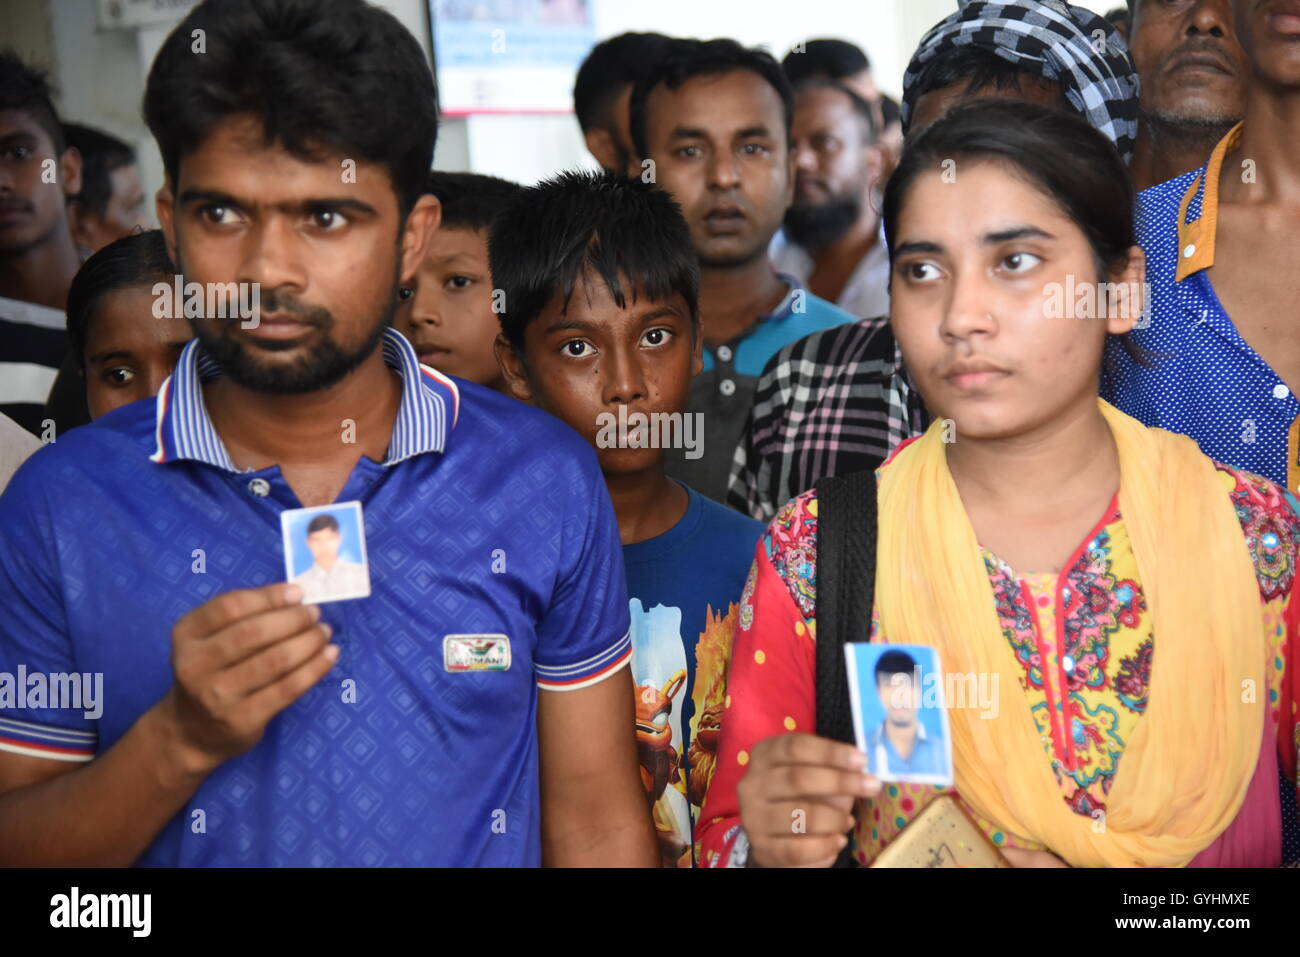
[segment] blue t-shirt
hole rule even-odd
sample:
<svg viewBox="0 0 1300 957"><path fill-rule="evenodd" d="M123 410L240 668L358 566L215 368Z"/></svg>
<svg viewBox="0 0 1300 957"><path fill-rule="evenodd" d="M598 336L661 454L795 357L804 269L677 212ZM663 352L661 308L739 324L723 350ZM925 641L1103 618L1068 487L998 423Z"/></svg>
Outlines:
<svg viewBox="0 0 1300 957"><path fill-rule="evenodd" d="M406 339L389 329L384 341L385 360L403 377L402 401L384 462L361 458L337 500L362 503L371 590L369 597L320 605L341 654L330 673L269 723L258 745L216 768L138 860L141 865L298 866L532 866L540 862L537 696L586 686L615 672L630 659L626 586L614 513L592 448L558 420L485 388L422 368ZM111 748L172 686L171 631L178 618L221 593L286 580L280 513L301 504L277 468L237 471L208 416L200 381L216 372L194 341L157 397L126 406L38 451L15 475L0 504L0 749L55 760L90 760ZM61 696L5 695L3 678L21 669L28 675L102 675L98 719Z"/></svg>
<svg viewBox="0 0 1300 957"><path fill-rule="evenodd" d="M714 765L732 636L742 593L763 524L705 498L688 487L689 505L683 518L667 532L648 540L623 546L631 612L632 666L636 692L636 725L643 784L654 803L653 814L663 862L669 866L690 866L693 859L693 829Z"/></svg>

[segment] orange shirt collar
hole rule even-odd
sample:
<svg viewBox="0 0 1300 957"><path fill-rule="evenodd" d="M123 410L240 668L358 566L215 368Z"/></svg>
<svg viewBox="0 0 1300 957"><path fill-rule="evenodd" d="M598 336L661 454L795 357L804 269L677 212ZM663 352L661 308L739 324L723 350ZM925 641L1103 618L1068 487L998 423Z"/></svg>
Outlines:
<svg viewBox="0 0 1300 957"><path fill-rule="evenodd" d="M1179 281L1214 264L1220 178L1223 161L1227 153L1236 148L1241 139L1244 123L1238 123L1216 145L1203 172L1194 178L1181 200L1178 219L1178 262L1174 280ZM1188 207L1201 186L1204 178L1204 187L1200 218L1190 223L1186 221Z"/></svg>

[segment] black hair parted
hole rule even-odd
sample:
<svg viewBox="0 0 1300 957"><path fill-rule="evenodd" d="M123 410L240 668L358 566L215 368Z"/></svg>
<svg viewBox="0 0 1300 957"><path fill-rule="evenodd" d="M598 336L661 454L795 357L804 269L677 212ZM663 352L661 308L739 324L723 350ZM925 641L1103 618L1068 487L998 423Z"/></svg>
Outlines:
<svg viewBox="0 0 1300 957"><path fill-rule="evenodd" d="M307 527L306 534L310 535L316 532L324 530L332 530L339 533L340 527L338 520L331 513L322 513L312 518Z"/></svg>
<svg viewBox="0 0 1300 957"><path fill-rule="evenodd" d="M643 71L651 67L671 39L665 35L652 32L627 32L603 41L592 48L578 70L573 91L574 111L581 129L585 133L591 128L612 128L611 109L623 87L636 81Z"/></svg>
<svg viewBox="0 0 1300 957"><path fill-rule="evenodd" d="M429 174L428 192L437 197L442 205L442 227L486 230L493 219L522 188L519 184L493 176L464 172L450 172L434 171Z"/></svg>
<svg viewBox="0 0 1300 957"><path fill-rule="evenodd" d="M816 39L806 41L786 54L780 64L790 82L794 84L815 76L823 76L836 80L841 80L854 76L870 69L869 57L857 46L847 41L836 39Z"/></svg>
<svg viewBox="0 0 1300 957"><path fill-rule="evenodd" d="M150 69L144 99L145 121L158 143L166 171L175 184L181 160L229 116L251 115L261 122L267 144L278 144L305 160L333 153L380 165L390 172L403 216L425 191L437 133L437 99L430 64L414 37L391 14L362 0L207 0L194 8L165 40Z"/></svg>
<svg viewBox="0 0 1300 957"><path fill-rule="evenodd" d="M678 294L685 300L693 330L698 334L699 266L684 216L669 194L651 184L609 172L567 171L522 190L493 221L489 237L489 262L494 287L504 294L501 328L515 353L524 358L524 329L557 297L565 310L578 280L585 276L601 279L620 309L635 301L664 301Z"/></svg>
<svg viewBox="0 0 1300 957"><path fill-rule="evenodd" d="M89 330L103 296L114 291L141 286L153 287L158 282L171 283L177 273L169 257L162 231L156 229L131 234L105 245L83 263L70 284L66 306L67 329L75 358L79 364L84 364L84 350ZM140 321L157 321L144 315Z"/></svg>
<svg viewBox="0 0 1300 957"><path fill-rule="evenodd" d="M61 156L66 148L66 138L55 107L51 87L46 73L24 61L12 50L0 51L0 110L22 111L32 117L51 139L56 157Z"/></svg>
<svg viewBox="0 0 1300 957"><path fill-rule="evenodd" d="M908 191L921 173L938 168L946 160L954 160L960 169L964 161L994 161L1009 164L1056 204L1085 233L1101 274L1124 262L1136 241L1134 219L1135 194L1123 161L1110 140L1079 115L1025 101L989 98L958 106L923 131L907 144L897 167L886 186L883 203L884 230L892 261L899 215Z"/></svg>
<svg viewBox="0 0 1300 957"><path fill-rule="evenodd" d="M81 189L75 200L96 215L104 216L112 196L111 173L121 168L133 165L137 162L135 151L130 145L106 132L82 124L65 123L64 128L68 145L76 148L82 156L82 172Z"/></svg>
<svg viewBox="0 0 1300 957"><path fill-rule="evenodd" d="M630 129L634 145L640 157L648 157L646 104L650 93L661 84L674 91L695 77L717 75L743 70L757 74L777 92L783 106L783 125L788 145L790 137L793 113L793 91L785 73L775 59L763 49L746 47L732 39L720 38L711 40L673 39L665 48L652 68L641 75L634 85L629 107Z"/></svg>

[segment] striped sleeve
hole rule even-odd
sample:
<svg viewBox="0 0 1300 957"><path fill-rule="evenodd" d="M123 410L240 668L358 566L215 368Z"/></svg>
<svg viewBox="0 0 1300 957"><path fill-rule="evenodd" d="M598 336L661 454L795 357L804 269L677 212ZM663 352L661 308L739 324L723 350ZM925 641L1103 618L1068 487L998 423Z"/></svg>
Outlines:
<svg viewBox="0 0 1300 957"><path fill-rule="evenodd" d="M621 544L616 519L594 452L588 448L582 458L582 467L573 484L569 511L558 531L557 582L546 616L539 624L537 644L533 662L538 686L547 691L572 691L591 686L613 675L631 661L630 616Z"/></svg>
<svg viewBox="0 0 1300 957"><path fill-rule="evenodd" d="M72 762L87 762L95 757L97 737L93 732L66 729L50 725L17 720L0 713L0 751L33 757Z"/></svg>

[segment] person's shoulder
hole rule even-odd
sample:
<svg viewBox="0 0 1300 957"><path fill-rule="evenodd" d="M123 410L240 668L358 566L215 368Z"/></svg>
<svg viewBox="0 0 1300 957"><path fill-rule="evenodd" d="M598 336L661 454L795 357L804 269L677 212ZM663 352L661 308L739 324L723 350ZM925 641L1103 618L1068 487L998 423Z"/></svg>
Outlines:
<svg viewBox="0 0 1300 957"><path fill-rule="evenodd" d="M1296 571L1297 560L1300 555L1300 501L1288 490L1262 476L1215 462L1217 473L1232 502L1259 580L1262 597L1269 599L1290 591Z"/></svg>
<svg viewBox="0 0 1300 957"><path fill-rule="evenodd" d="M40 447L18 468L6 489L6 498L22 498L32 495L58 495L62 489L75 489L78 494L86 494L89 486L95 484L130 481L130 473L154 466L149 457L156 451L155 424L156 403L153 398L147 398L117 409L95 421L72 429Z"/></svg>
<svg viewBox="0 0 1300 957"><path fill-rule="evenodd" d="M841 325L855 323L859 318L841 307L812 293L805 288L796 292L796 296L802 293L804 300L804 318L823 329Z"/></svg>
<svg viewBox="0 0 1300 957"><path fill-rule="evenodd" d="M698 500L702 513L701 525L711 537L721 537L733 539L747 539L751 548L765 527L762 522L700 494L692 489L688 489L690 495Z"/></svg>
<svg viewBox="0 0 1300 957"><path fill-rule="evenodd" d="M527 461L567 460L586 468L595 464L595 451L589 442L559 419L524 402L473 382L456 379L460 394L460 408L458 422L449 440L450 447L459 442L473 445L477 454L489 457L498 452L507 452L514 463L520 450ZM524 439L522 443L501 443L502 434Z"/></svg>
<svg viewBox="0 0 1300 957"><path fill-rule="evenodd" d="M875 360L892 364L895 358L895 342L887 317L875 317L838 324L813 332L786 345L769 359L763 374L764 378L774 375L782 365L787 365L796 372L800 366L811 370L814 375L829 377L836 375L841 365L850 364L855 366Z"/></svg>

